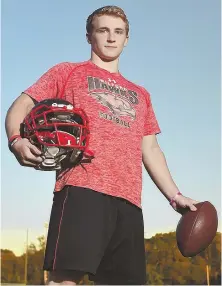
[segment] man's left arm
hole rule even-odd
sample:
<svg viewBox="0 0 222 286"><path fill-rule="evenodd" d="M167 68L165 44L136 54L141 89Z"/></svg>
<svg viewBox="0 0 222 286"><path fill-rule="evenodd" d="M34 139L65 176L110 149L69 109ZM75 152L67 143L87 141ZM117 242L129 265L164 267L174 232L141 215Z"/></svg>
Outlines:
<svg viewBox="0 0 222 286"><path fill-rule="evenodd" d="M142 146L142 157L145 168L153 181L158 188L167 199L169 202L174 198L174 202L171 204L174 209L179 212L181 208L186 208L187 206L190 210L195 211L196 207L193 205L199 202L193 200L182 195L177 195L179 190L174 181L170 173L164 154L161 149L157 141L156 135L148 135L143 137Z"/></svg>

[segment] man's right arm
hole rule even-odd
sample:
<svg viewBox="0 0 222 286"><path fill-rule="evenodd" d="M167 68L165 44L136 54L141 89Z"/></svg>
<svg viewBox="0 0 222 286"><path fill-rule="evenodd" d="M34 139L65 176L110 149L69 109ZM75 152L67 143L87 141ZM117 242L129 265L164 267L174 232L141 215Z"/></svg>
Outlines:
<svg viewBox="0 0 222 286"><path fill-rule="evenodd" d="M13 135L17 135L20 134L20 123L22 123L25 117L31 110L34 106L35 105L34 101L31 97L24 93L22 93L13 103L10 107L7 113L5 123L6 132L9 140Z"/></svg>
<svg viewBox="0 0 222 286"><path fill-rule="evenodd" d="M5 123L6 132L9 140L12 136L20 134L20 125L23 121L26 116L31 110L35 106L35 101L31 97L24 93L22 93L13 103L10 107L7 113ZM41 151L32 144L26 139L24 138L17 141L11 148L11 150L21 165L26 166L34 167L38 165L42 160L41 156Z"/></svg>

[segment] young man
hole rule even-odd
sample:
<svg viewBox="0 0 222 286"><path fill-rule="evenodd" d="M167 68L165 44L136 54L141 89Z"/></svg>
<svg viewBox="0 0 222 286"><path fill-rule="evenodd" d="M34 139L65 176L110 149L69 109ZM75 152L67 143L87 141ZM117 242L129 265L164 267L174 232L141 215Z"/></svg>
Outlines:
<svg viewBox="0 0 222 286"><path fill-rule="evenodd" d="M123 10L115 6L106 6L93 12L87 19L87 40L91 47L91 59L81 63L62 63L53 67L47 72L34 84L21 94L10 107L6 119L6 129L9 140L19 133L19 127L24 118L36 103L44 99L53 98L62 98L83 109L89 117L90 131L90 147L95 153L95 158L83 168L79 165L66 172L61 171L56 182L45 256L44 269L50 271L49 284L76 284L82 278L85 273L89 273L91 279L100 284L146 284L146 278L143 218L141 207L142 173L142 162L154 182L176 211L186 207L196 211L195 201L180 194L170 174L164 155L157 142L156 136L160 131L152 106L149 93L143 88L132 83L125 79L118 70L119 56L128 42L129 34L129 23ZM18 138L11 148L19 163L24 166L36 167L42 160L40 151L26 139Z"/></svg>

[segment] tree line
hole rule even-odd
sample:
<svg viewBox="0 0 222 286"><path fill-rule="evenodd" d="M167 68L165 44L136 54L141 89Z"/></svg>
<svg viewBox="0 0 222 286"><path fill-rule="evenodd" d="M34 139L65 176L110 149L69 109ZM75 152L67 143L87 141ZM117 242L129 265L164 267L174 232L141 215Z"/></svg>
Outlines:
<svg viewBox="0 0 222 286"><path fill-rule="evenodd" d="M147 282L148 285L206 285L208 281L211 285L221 285L221 233L218 232L212 243L207 249L196 256L191 258L183 257L177 247L176 240L176 232L172 232L168 233L159 233L149 239L145 239ZM5 249L1 249L1 283L19 283L23 284L27 279L27 284L32 285L44 285L44 276L42 268L45 248L45 240L44 235L38 238L38 245L31 243L27 249L27 276L25 273L26 253L24 253L20 256L16 256L11 250ZM88 275L85 275L79 285L93 285L93 282L88 280ZM207 264L209 267L209 282L207 279Z"/></svg>

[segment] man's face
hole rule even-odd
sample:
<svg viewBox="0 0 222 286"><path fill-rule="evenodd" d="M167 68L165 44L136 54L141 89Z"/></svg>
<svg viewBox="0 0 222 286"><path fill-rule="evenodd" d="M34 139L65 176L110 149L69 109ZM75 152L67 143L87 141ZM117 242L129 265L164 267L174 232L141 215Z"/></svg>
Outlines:
<svg viewBox="0 0 222 286"><path fill-rule="evenodd" d="M91 45L93 52L103 60L110 61L114 60L119 57L123 49L126 45L128 40L128 36L126 34L126 24L121 18L107 15L103 15L98 17L98 16L93 19L93 28L91 33L88 37L88 40Z"/></svg>

